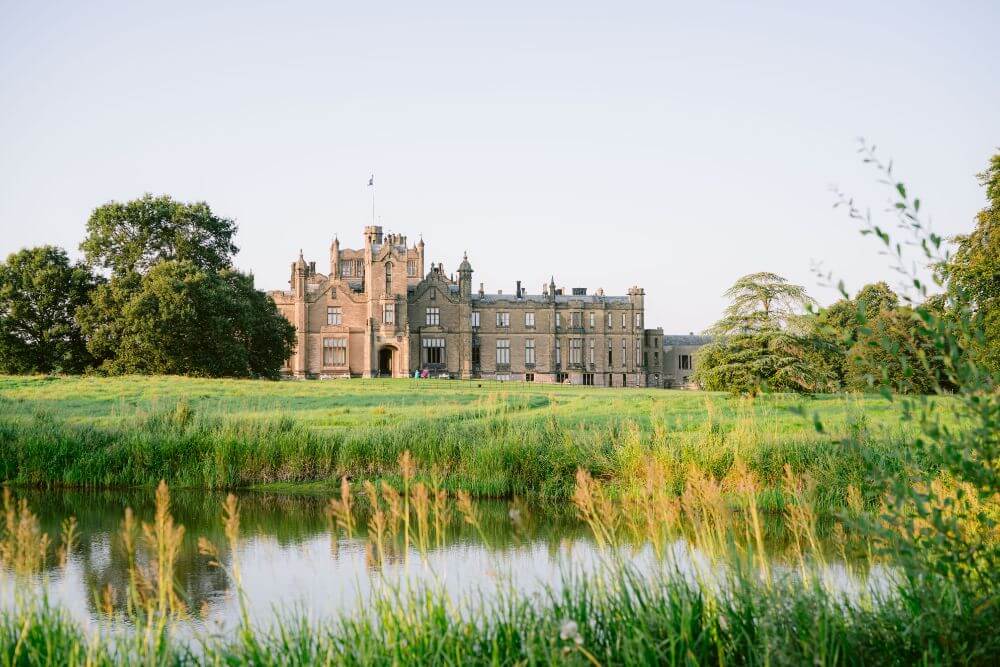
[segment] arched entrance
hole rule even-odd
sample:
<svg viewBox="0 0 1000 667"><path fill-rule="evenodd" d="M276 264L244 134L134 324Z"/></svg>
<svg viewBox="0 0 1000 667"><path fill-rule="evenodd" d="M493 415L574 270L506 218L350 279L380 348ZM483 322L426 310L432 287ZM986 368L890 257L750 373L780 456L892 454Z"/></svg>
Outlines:
<svg viewBox="0 0 1000 667"><path fill-rule="evenodd" d="M394 377L394 356L395 349L388 346L386 346L379 349L378 358L378 363L379 375L385 377Z"/></svg>

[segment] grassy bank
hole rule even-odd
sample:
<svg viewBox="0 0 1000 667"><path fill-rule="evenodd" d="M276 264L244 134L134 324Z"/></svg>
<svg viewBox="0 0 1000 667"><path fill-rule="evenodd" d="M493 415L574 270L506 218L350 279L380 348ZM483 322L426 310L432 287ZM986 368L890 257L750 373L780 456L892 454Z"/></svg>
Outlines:
<svg viewBox="0 0 1000 667"><path fill-rule="evenodd" d="M909 434L901 428L897 407L882 398L851 396L767 396L751 401L718 394L510 384L397 380L333 382L264 382L158 377L92 378L0 377L0 480L31 486L109 487L156 484L161 478L181 487L237 488L263 485L328 493L342 476L392 478L401 452L412 451L421 477L438 476L445 488L462 488L479 497L525 495L556 499L569 498L577 468L622 486L629 482L639 461L650 454L665 464L668 484L679 492L692 468L724 480L740 459L764 482L763 506L781 507L780 483L785 465L815 481L818 505L828 508L842 506L849 486L865 489L868 476L895 471ZM818 433L801 411L820 414L826 429ZM840 443L848 435L857 437L852 448Z"/></svg>

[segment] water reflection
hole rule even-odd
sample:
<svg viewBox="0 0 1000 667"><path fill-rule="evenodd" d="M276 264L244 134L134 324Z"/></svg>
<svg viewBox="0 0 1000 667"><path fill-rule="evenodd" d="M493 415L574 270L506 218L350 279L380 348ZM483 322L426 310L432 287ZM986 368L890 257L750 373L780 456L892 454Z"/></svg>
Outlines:
<svg viewBox="0 0 1000 667"><path fill-rule="evenodd" d="M273 619L275 611L299 610L314 618L356 609L367 601L376 587L403 582L432 582L443 587L457 600L467 600L509 585L529 595L547 585L557 585L568 563L583 569L594 567L601 558L587 530L569 505L544 508L517 501L479 502L477 508L483 534L454 515L440 544L432 546L424 558L411 548L407 555L398 541L381 562L373 557L365 529L367 518L362 512L352 540L332 533L325 511L326 498L250 493L239 494L241 521L240 562L252 619L261 623ZM50 599L86 623L99 620L99 592L110 590L117 608L123 607L130 577L119 537L125 507L131 507L138 521L152 522L154 514L153 492L147 489L97 492L63 491L23 491L16 494L27 499L46 533L57 537L64 518L76 516L80 534L64 569L50 566L43 576ZM222 564L230 563L221 517L223 494L175 489L172 493L171 509L176 523L186 526L186 536L177 558L176 581L191 613L190 624L196 629L224 629L236 623L239 608L228 576L197 550L198 537L206 537L218 547ZM791 541L780 529L781 521L768 522L768 551L777 568L794 571L793 559L784 557ZM829 575L845 590L858 587L836 544L828 544ZM651 550L640 549L628 554L635 563L652 567ZM680 541L673 546L680 562L691 559Z"/></svg>

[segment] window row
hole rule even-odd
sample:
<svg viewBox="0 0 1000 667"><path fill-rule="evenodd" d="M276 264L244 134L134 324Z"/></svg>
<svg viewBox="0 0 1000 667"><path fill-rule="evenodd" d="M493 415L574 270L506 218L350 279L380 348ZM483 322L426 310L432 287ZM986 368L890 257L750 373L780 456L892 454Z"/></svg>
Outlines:
<svg viewBox="0 0 1000 667"><path fill-rule="evenodd" d="M510 326L510 313L505 311L497 311L496 316L496 327L505 328ZM575 328L583 328L583 312L573 311L570 315L571 326ZM525 311L524 316L524 327L531 328L536 327L535 311ZM471 328L479 328L481 324L481 311L471 311ZM596 312L588 312L588 319L589 328L594 329L596 325ZM562 327L562 312L555 312L555 327ZM635 313L635 328L642 328L642 313ZM627 313L621 313L621 326L623 330L627 327L628 319ZM613 313L607 313L607 329L613 328Z"/></svg>
<svg viewBox="0 0 1000 667"><path fill-rule="evenodd" d="M338 325L342 325L342 308L338 306L327 306L327 325ZM425 315L425 324L429 326L440 326L440 307L427 307ZM383 304L383 324L395 324L395 304ZM510 312L496 312L496 327L501 328L508 328L510 324ZM535 315L534 311L524 312L524 326L530 328L535 328ZM480 311L472 311L471 316L471 328L479 328L481 324ZM579 323L583 313L573 312L573 326L579 328ZM556 326L561 327L561 313L556 312ZM387 291L390 291L391 274L387 273ZM640 326L641 313L635 313L637 326ZM594 313L590 313L590 328L594 327ZM624 328L626 314L622 314ZM611 314L608 314L610 328Z"/></svg>

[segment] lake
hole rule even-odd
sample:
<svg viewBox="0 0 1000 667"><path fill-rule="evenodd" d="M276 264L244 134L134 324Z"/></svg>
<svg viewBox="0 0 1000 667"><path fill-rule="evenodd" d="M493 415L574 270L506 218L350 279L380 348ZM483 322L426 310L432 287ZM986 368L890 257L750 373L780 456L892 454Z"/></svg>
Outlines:
<svg viewBox="0 0 1000 667"><path fill-rule="evenodd" d="M558 587L567 571L593 571L605 556L571 506L543 507L519 501L488 501L475 504L482 530L465 523L454 510L444 534L421 555L413 546L405 554L400 540L382 561L376 557L364 530L365 517L352 539L330 528L325 498L248 492L239 494L241 524L238 556L251 617L258 623L272 622L278 612L303 612L311 618L331 617L363 606L377 587L422 584L442 587L457 601L473 604L508 585L527 593L542 591L547 586ZM100 492L16 490L15 497L26 499L45 530L57 543L62 520L75 516L80 534L64 567L49 566L33 585L85 623L99 622L98 595L110 585L118 608L123 608L129 573L119 537L125 508L132 507L138 521L152 521L154 513L153 491L148 488ZM192 631L225 632L238 620L238 601L231 579L211 558L198 552L198 537L205 537L218 547L222 565L232 564L220 517L224 493L174 489L170 495L174 521L185 526L185 536L177 558L176 581L190 614L184 622ZM822 571L832 586L851 592L884 580L884 571L869 572L837 555L837 545L829 541L824 548ZM775 520L768 523L767 542L773 569L796 577L796 560L785 556L790 542ZM678 538L670 547L684 572L695 572L703 557ZM647 547L624 551L625 557L642 569L655 567L652 551ZM3 604L11 605L13 578L4 576ZM148 562L148 554L140 550L140 562Z"/></svg>

